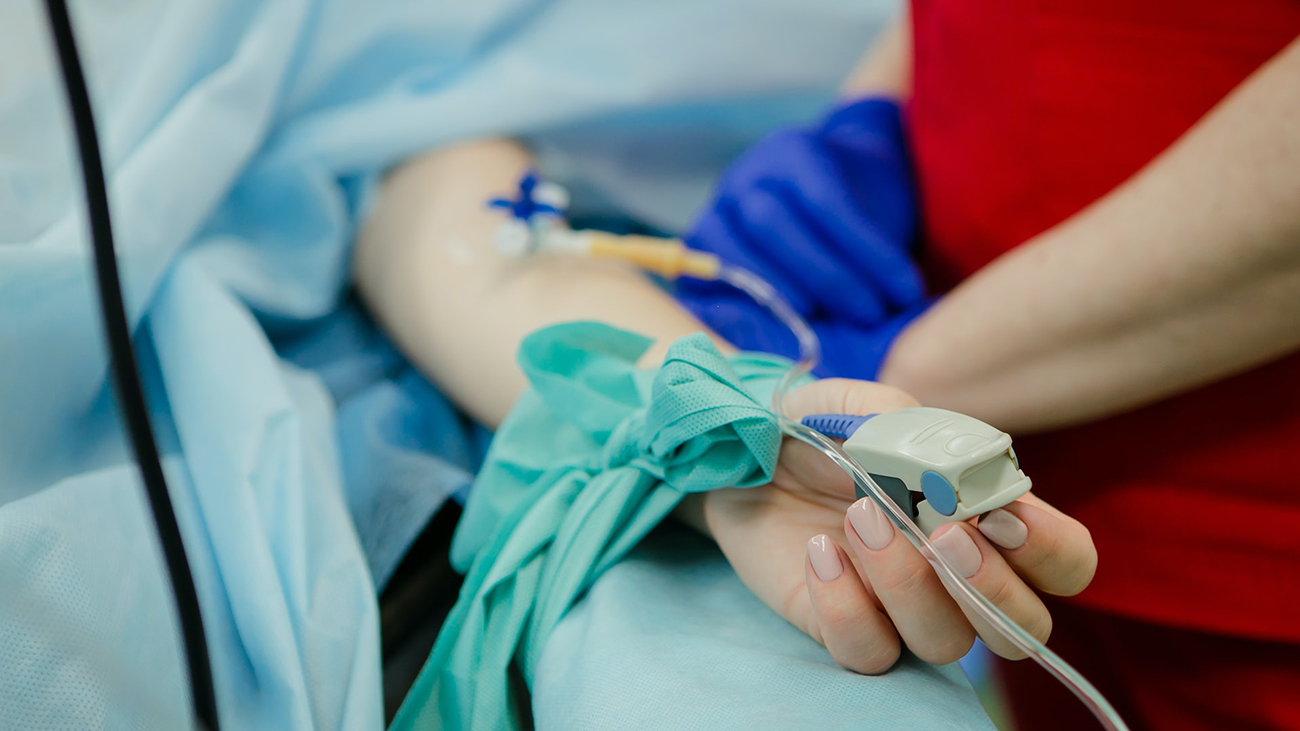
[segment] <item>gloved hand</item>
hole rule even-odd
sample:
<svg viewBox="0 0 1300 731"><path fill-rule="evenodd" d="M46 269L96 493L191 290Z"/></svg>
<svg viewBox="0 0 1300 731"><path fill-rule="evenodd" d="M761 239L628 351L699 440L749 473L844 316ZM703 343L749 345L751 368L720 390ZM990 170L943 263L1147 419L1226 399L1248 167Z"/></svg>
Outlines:
<svg viewBox="0 0 1300 731"><path fill-rule="evenodd" d="M836 108L816 126L781 129L753 146L724 174L709 206L684 239L689 246L716 254L726 263L746 268L771 282L822 335L825 354L819 374L873 378L894 336L926 306L922 277L910 253L919 227L916 199L898 104L873 97ZM725 284L682 279L677 290L679 300L719 334L741 348L796 356L795 339L766 310Z"/></svg>

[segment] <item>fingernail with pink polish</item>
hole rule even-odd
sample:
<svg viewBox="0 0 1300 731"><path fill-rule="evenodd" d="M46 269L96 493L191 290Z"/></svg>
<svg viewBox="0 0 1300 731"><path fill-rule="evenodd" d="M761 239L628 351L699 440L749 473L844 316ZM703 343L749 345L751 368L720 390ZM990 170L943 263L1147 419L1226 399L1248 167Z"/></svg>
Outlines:
<svg viewBox="0 0 1300 731"><path fill-rule="evenodd" d="M810 562L818 578L823 582L829 582L839 577L843 570L842 562L833 544L825 534L815 536L808 541L807 548Z"/></svg>
<svg viewBox="0 0 1300 731"><path fill-rule="evenodd" d="M971 538L960 526L955 526L936 538L932 539L932 543L935 548L947 561L953 568L967 578L971 577L980 569L982 562L982 554Z"/></svg>
<svg viewBox="0 0 1300 731"><path fill-rule="evenodd" d="M879 550L885 548L893 538L895 528L891 521L870 498L862 498L853 504L848 510L849 521L865 545L872 550Z"/></svg>
<svg viewBox="0 0 1300 731"><path fill-rule="evenodd" d="M1016 549L1026 544L1028 529L1024 522L1010 512L1002 509L996 509L980 518L977 527L990 541L1005 549Z"/></svg>

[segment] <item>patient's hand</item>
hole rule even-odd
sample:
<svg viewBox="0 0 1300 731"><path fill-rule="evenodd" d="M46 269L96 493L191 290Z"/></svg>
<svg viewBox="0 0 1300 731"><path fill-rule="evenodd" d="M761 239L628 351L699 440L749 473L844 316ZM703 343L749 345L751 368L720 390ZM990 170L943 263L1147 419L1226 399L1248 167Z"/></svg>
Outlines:
<svg viewBox="0 0 1300 731"><path fill-rule="evenodd" d="M924 558L869 499L856 502L851 478L809 445L786 439L773 483L759 488L715 490L703 498L703 516L709 530L744 583L774 610L826 646L839 665L865 674L881 673L897 662L902 644L923 660L939 664L956 661L971 648L977 632ZM937 547L980 591L1037 638L1047 640L1052 619L1036 592L1071 596L1086 587L1095 572L1096 552L1084 526L1030 494L1004 509L981 516L978 523L953 523L938 528L931 537ZM792 392L786 402L791 418L817 413L879 413L917 405L911 397L887 386L859 381L827 379ZM1024 656L993 632L979 634L994 652L1013 659Z"/></svg>

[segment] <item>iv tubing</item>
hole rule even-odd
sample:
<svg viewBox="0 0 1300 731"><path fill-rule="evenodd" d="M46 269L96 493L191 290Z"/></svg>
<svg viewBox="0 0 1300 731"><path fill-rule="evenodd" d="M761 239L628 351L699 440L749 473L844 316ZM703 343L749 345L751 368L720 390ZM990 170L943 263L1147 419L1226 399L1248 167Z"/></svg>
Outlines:
<svg viewBox="0 0 1300 731"><path fill-rule="evenodd" d="M718 279L720 275L720 261L711 254L690 249L680 240L636 235L617 235L599 231L590 230L582 232L587 242L588 255L599 258L618 258L629 262L643 269L668 278L683 276L707 280Z"/></svg>

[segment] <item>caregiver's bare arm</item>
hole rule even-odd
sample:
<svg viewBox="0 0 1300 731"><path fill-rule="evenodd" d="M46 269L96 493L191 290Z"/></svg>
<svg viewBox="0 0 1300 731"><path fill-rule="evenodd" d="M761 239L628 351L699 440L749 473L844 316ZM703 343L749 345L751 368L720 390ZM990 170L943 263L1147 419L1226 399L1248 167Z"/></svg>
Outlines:
<svg viewBox="0 0 1300 731"><path fill-rule="evenodd" d="M851 98L858 98L870 96L884 96L902 100L910 95L912 51L910 13L910 3L903 3L898 16L877 36L841 88L842 95Z"/></svg>
<svg viewBox="0 0 1300 731"><path fill-rule="evenodd" d="M519 344L527 334L546 325L575 320L599 320L657 339L645 362L658 363L671 340L705 328L644 276L615 262L600 262L574 257L537 257L514 261L495 252L492 233L503 215L484 206L489 197L511 193L531 161L527 151L513 142L499 139L465 143L429 153L404 164L384 181L375 207L361 231L355 256L356 278L364 300L407 357L474 418L490 425L498 424L525 389L526 382L514 359Z"/></svg>
<svg viewBox="0 0 1300 731"><path fill-rule="evenodd" d="M1242 84L1164 154L1104 199L976 273L902 334L884 365L880 379L914 395L923 402L962 411L1015 432L1050 428L1111 415L1248 369L1295 350L1300 343L1300 38Z"/></svg>

